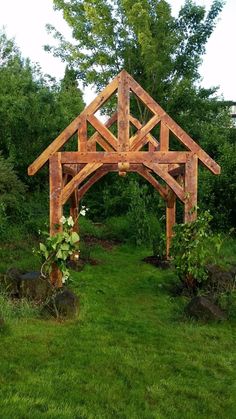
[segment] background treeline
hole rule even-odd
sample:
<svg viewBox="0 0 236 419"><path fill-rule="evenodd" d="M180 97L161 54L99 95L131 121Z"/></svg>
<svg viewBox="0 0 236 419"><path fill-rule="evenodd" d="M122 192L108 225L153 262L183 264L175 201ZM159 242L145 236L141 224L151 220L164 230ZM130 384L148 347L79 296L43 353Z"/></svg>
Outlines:
<svg viewBox="0 0 236 419"><path fill-rule="evenodd" d="M48 217L48 175L46 167L34 177L27 177L27 167L46 147L84 108L83 94L78 87L78 81L95 86L98 91L124 67L154 98L222 167L222 174L216 177L201 167L199 183L199 205L201 209L209 208L214 216L215 228L226 229L236 225L236 130L233 126L229 113L230 103L217 96L217 88L202 89L199 69L206 44L215 26L223 5L221 1L215 0L208 11L188 0L180 10L178 17L173 18L169 3L163 0L141 1L122 0L72 1L54 0L55 7L63 11L66 20L73 30L74 44L68 43L54 28L48 27L59 42L57 48L46 48L67 62L64 78L59 83L48 75L43 75L38 66L23 58L14 41L9 39L2 30L0 35L0 236L4 239L9 238L9 226L16 236L20 230L36 234ZM112 218L123 233L135 231L140 237L151 234L149 230L153 228L157 233L159 227L151 220L164 215L164 206L157 193L143 180L134 174L121 179L115 174L110 174L98 182L85 197L83 203L90 208L89 217L95 221L103 221ZM138 101L132 100L132 111L144 123L150 116ZM178 149L179 145L171 138L172 149ZM110 102L104 112L115 105Z"/></svg>

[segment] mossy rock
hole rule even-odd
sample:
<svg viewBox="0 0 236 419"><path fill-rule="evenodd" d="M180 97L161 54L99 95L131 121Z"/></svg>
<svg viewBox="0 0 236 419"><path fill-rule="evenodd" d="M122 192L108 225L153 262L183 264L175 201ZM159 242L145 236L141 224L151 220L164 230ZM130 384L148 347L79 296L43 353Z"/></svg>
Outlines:
<svg viewBox="0 0 236 419"><path fill-rule="evenodd" d="M48 279L42 277L40 272L34 272L36 271L26 273L16 268L10 268L5 275L1 278L1 286L2 290L6 292L11 298L18 298L20 299L25 298L28 300L38 303L44 302L52 293L52 288Z"/></svg>
<svg viewBox="0 0 236 419"><path fill-rule="evenodd" d="M48 313L53 316L60 319L73 319L78 317L79 311L79 299L77 295L76 295L70 290L66 288L61 288L63 289L58 290L50 299L45 308Z"/></svg>

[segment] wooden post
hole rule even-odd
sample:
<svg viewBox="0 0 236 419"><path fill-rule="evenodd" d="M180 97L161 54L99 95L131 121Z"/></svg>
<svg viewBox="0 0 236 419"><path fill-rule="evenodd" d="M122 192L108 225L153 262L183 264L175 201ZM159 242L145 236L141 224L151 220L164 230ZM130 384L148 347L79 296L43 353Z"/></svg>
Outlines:
<svg viewBox="0 0 236 419"><path fill-rule="evenodd" d="M185 167L185 197L184 220L185 223L193 221L197 218L197 199L198 177L198 159L197 155L193 154L187 160Z"/></svg>
<svg viewBox="0 0 236 419"><path fill-rule="evenodd" d="M123 151L127 151L130 149L129 132L129 124L130 102L130 95L127 74L125 71L122 71L119 76L118 93L118 150L122 152Z"/></svg>
<svg viewBox="0 0 236 419"><path fill-rule="evenodd" d="M61 157L61 153L59 152L51 156L49 160L49 171L50 177L49 181L50 185L50 236L54 235L60 231L62 231L62 225L60 221L63 214L63 210L61 198L62 184L62 176ZM55 266L54 266L51 273L50 278L52 285L57 288L62 287L62 274L60 270Z"/></svg>
<svg viewBox="0 0 236 419"><path fill-rule="evenodd" d="M170 257L170 252L171 242L173 234L173 226L175 225L176 221L176 196L174 192L169 188L168 189L168 196L166 202L166 256L168 260Z"/></svg>
<svg viewBox="0 0 236 419"><path fill-rule="evenodd" d="M84 115L80 117L80 120L78 126L78 150L81 152L86 152L87 150L87 122L86 115L85 117Z"/></svg>
<svg viewBox="0 0 236 419"><path fill-rule="evenodd" d="M79 206L78 193L78 189L76 188L70 198L70 216L73 218L74 224L72 231L79 233L79 222L78 224L79 218ZM75 261L77 261L79 257L79 253L76 251L70 256L70 260Z"/></svg>

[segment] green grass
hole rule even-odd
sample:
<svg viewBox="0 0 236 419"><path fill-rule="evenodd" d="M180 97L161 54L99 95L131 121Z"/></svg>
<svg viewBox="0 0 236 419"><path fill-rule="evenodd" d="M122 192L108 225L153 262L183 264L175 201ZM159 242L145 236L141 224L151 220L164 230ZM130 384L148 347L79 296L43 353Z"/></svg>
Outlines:
<svg viewBox="0 0 236 419"><path fill-rule="evenodd" d="M66 418L106 419L113 418L141 419L236 418L236 320L215 324L202 324L185 319L183 312L187 299L169 297L168 286L174 279L173 271L161 271L140 261L150 253L144 249L133 248L127 245L120 245L109 251L96 247L91 255L100 260L100 265L86 267L81 273L73 273L73 287L82 302L79 320L61 323L41 319L33 311L24 316L7 316L8 331L0 335L0 418L8 419ZM16 250L15 265L27 268L33 262L28 249ZM228 258L233 258L227 243L226 252ZM7 260L0 265L0 269L5 269Z"/></svg>

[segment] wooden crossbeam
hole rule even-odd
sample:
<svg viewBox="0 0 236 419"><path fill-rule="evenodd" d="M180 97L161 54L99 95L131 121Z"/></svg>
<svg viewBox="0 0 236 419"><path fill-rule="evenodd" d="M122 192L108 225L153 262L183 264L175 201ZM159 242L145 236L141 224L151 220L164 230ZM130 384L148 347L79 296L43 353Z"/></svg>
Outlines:
<svg viewBox="0 0 236 419"><path fill-rule="evenodd" d="M106 151L112 151L117 150L117 144L113 147L105 141L103 137L97 131L89 138L88 143L88 151L93 151L89 149L91 148L89 147L97 143ZM117 112L115 112L105 123L106 128L110 128L117 120Z"/></svg>
<svg viewBox="0 0 236 419"><path fill-rule="evenodd" d="M152 129L157 125L160 120L160 116L158 115L154 115L147 123L147 124L138 130L136 134L130 138L131 148L131 150L141 147L145 144L147 134L149 134Z"/></svg>
<svg viewBox="0 0 236 419"><path fill-rule="evenodd" d="M138 163L157 163L161 164L178 163L185 163L191 154L190 152L175 152L177 151L161 152L158 151L154 152L149 152L136 151L132 152L89 152L85 153L75 152L63 152L62 155L61 160L63 164L66 163L74 164L79 163L86 163L97 162L109 164L121 162Z"/></svg>
<svg viewBox="0 0 236 419"><path fill-rule="evenodd" d="M146 137L146 142L148 142L152 144L154 148L152 151L154 151L159 147L159 143L149 132ZM131 115L130 116L130 121L137 129L141 129L142 127L142 125L139 120ZM146 144L147 143L143 144L139 147L135 147L135 150L132 151L139 151L137 150L143 147L142 146ZM131 149L132 150L132 146Z"/></svg>
<svg viewBox="0 0 236 419"><path fill-rule="evenodd" d="M88 122L92 125L107 142L116 150L117 148L117 139L106 126L99 121L94 115L91 115L87 117Z"/></svg>
<svg viewBox="0 0 236 419"><path fill-rule="evenodd" d="M88 163L84 168L80 170L80 171L77 175L73 177L71 181L63 188L62 193L62 204L66 204L65 203L71 195L75 189L76 188L77 188L79 184L83 182L86 178L88 176L93 172L97 170L98 168L102 166L102 163Z"/></svg>
<svg viewBox="0 0 236 419"><path fill-rule="evenodd" d="M162 178L173 191L183 203L185 200L185 194L183 189L171 175L160 167L160 165L152 163L147 163L144 163L146 167L150 168L155 173Z"/></svg>
<svg viewBox="0 0 236 419"><path fill-rule="evenodd" d="M111 96L118 88L118 76L116 76L103 90L83 111L80 115L87 115L85 116L91 115L97 112L101 106L107 102L107 101Z"/></svg>
<svg viewBox="0 0 236 419"><path fill-rule="evenodd" d="M197 155L199 159L209 170L215 174L220 174L220 167L195 141L167 114L141 86L129 75L129 84L131 89L146 106L155 114L160 116L160 118L166 125L176 136L186 147Z"/></svg>
<svg viewBox="0 0 236 419"><path fill-rule="evenodd" d="M114 164L111 165L104 165L96 170L96 172L88 179L86 183L81 186L78 190L78 198L81 199L84 195L90 188L92 186L99 180L104 176L110 172L114 171L119 172L118 165ZM135 172L137 173L148 181L160 194L163 198L163 199L167 200L167 189L160 184L151 174L149 170L141 164L131 164L129 169L127 170L130 172Z"/></svg>
<svg viewBox="0 0 236 419"><path fill-rule="evenodd" d="M142 166L140 168L135 171L138 173L148 181L160 194L165 201L167 198L167 190L152 176L150 172L146 167Z"/></svg>
<svg viewBox="0 0 236 419"><path fill-rule="evenodd" d="M78 190L78 198L81 199L90 188L92 186L99 180L108 173L110 172L110 169L108 169L104 170L102 166L101 168L98 168L94 175L93 175L88 179L86 183L81 186Z"/></svg>

